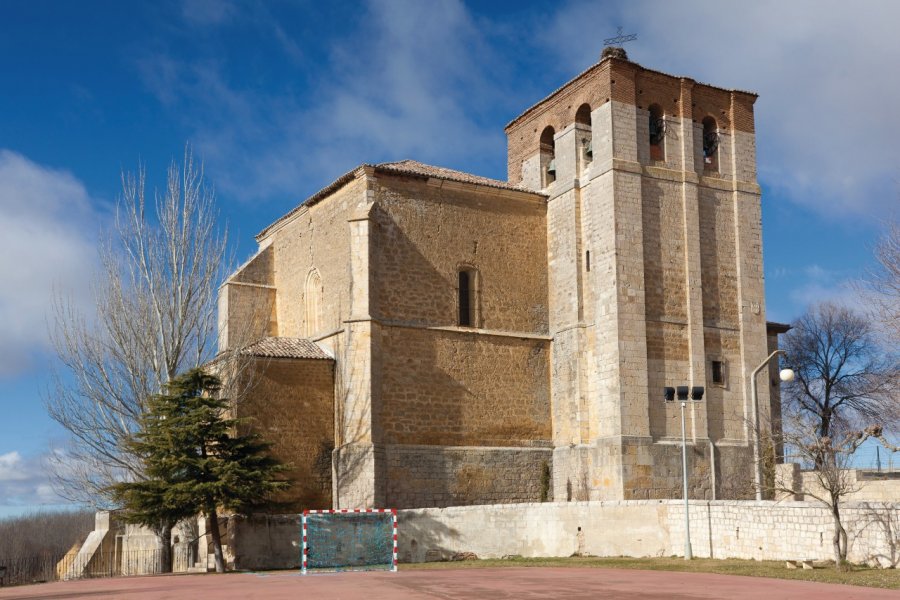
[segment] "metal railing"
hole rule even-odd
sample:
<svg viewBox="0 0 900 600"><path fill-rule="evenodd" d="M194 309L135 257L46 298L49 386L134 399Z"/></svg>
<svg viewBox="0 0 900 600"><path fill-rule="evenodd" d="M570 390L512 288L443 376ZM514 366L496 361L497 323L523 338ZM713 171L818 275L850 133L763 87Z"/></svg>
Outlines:
<svg viewBox="0 0 900 600"><path fill-rule="evenodd" d="M159 549L123 551L115 548L109 551L102 551L91 554L74 551L63 553L47 553L31 556L22 556L0 557L0 585L7 586L86 578L96 578L151 574L162 572L161 564L162 554ZM189 564L192 557L188 556L188 549L175 547L172 551L172 561L176 571L182 565Z"/></svg>

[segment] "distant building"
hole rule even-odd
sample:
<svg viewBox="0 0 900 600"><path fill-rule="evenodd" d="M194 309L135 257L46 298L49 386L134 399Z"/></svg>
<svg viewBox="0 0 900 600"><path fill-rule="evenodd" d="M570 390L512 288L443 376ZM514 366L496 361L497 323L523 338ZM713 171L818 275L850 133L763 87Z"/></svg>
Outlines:
<svg viewBox="0 0 900 600"><path fill-rule="evenodd" d="M756 94L716 87L646 69L613 52L508 124L508 182L408 161L362 166L348 172L258 234L259 252L226 281L219 296L222 349L242 347L260 375L252 396L237 407L275 444L275 453L293 465L297 485L288 499L298 508L391 506L400 508L553 500L681 498L680 404L663 400L664 387L703 386L703 399L687 403L692 498L752 498L751 406L749 374L768 354L753 109ZM770 385L759 385L761 411L770 411Z"/></svg>

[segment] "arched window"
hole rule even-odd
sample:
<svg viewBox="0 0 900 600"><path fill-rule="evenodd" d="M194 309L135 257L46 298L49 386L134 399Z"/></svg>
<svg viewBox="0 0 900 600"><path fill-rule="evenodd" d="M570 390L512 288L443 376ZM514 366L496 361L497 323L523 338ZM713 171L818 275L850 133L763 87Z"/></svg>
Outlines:
<svg viewBox="0 0 900 600"><path fill-rule="evenodd" d="M703 146L704 170L718 171L718 157L719 139L718 126L716 121L712 116L707 116L702 120L703 132L703 136L702 140Z"/></svg>
<svg viewBox="0 0 900 600"><path fill-rule="evenodd" d="M546 126L540 137L540 161L542 173L542 186L546 187L555 181L556 177L555 152L555 129L551 126Z"/></svg>
<svg viewBox="0 0 900 600"><path fill-rule="evenodd" d="M578 170L580 177L582 166L585 166L592 161L592 140L591 117L591 108L589 104L585 103L580 106L576 112L575 119L579 148L579 156Z"/></svg>
<svg viewBox="0 0 900 600"><path fill-rule="evenodd" d="M665 116L661 108L658 104L652 104L649 108L649 136L650 158L655 161L665 161L665 149L664 145L666 126Z"/></svg>
<svg viewBox="0 0 900 600"><path fill-rule="evenodd" d="M575 122L578 124L591 126L591 109L588 103L583 104L577 109L575 117Z"/></svg>
<svg viewBox="0 0 900 600"><path fill-rule="evenodd" d="M320 331L323 325L322 313L324 301L324 292L322 280L317 269L313 268L308 274L306 282L305 291L306 325L306 334L309 337Z"/></svg>
<svg viewBox="0 0 900 600"><path fill-rule="evenodd" d="M477 297L478 275L475 269L468 267L463 267L458 272L458 325L461 327L477 327Z"/></svg>

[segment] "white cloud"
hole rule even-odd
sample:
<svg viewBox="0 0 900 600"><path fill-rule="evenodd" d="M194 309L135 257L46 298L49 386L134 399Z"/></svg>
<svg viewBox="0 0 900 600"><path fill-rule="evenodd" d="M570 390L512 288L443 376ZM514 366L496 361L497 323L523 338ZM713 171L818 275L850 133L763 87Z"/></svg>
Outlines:
<svg viewBox="0 0 900 600"><path fill-rule="evenodd" d="M853 216L876 219L897 203L900 171L900 121L894 113L900 104L900 80L894 75L900 60L900 41L895 30L900 18L900 3L886 0L857 3L815 0L724 1L712 4L704 0L665 2L644 0L623 4L618 15L607 6L585 1L571 2L557 14L545 40L574 71L597 60L600 40L613 34L618 23L640 35L627 49L632 59L648 67L719 85L756 91L760 94L756 107L760 180L789 194L791 199L833 219Z"/></svg>
<svg viewBox="0 0 900 600"><path fill-rule="evenodd" d="M23 469L23 461L21 456L16 450L5 454L0 455L0 482L17 481L28 479L28 475Z"/></svg>
<svg viewBox="0 0 900 600"><path fill-rule="evenodd" d="M146 56L139 66L146 85L165 104L182 113L194 133L193 140L219 190L247 199L314 191L310 186L317 186L360 163L408 158L450 164L489 158L502 164L502 128L481 126L478 116L504 99L493 84L491 72L496 58L462 2L421 3L412 0L392 3L369 2L358 28L331 42L328 54L328 78L303 91L289 85L277 92L248 88L228 79L227 66L213 59L197 58L185 61L161 54ZM266 28L287 56L295 60L303 53L268 12L254 11L248 18L256 28Z"/></svg>
<svg viewBox="0 0 900 600"><path fill-rule="evenodd" d="M87 305L90 275L94 264L96 231L95 215L92 210L89 196L83 184L69 173L39 165L16 153L0 148L0 248L0 377L14 375L27 369L35 353L47 349L49 344L47 318L54 292L71 293L76 304Z"/></svg>
<svg viewBox="0 0 900 600"><path fill-rule="evenodd" d="M48 475L49 471L48 457L44 455L24 456L17 451L13 451L0 455L0 507L7 506L34 506L60 503L61 499L55 492Z"/></svg>
<svg viewBox="0 0 900 600"><path fill-rule="evenodd" d="M897 204L900 161L900 120L892 114L900 102L900 80L892 75L900 61L900 42L893 30L900 17L900 3L882 0L859 6L831 0L761 0L757 2L689 0L674 2L647 0L618 4L573 0L549 11L521 11L501 19L474 15L460 0L370 2L344 23L348 30L313 41L293 39L274 5L216 3L194 0L182 5L187 24L204 26L200 51L177 58L164 53L147 56L141 65L145 83L170 109L181 114L220 191L249 199L304 194L358 163L411 158L453 166L502 165L504 140L495 108L502 105L511 117L541 95L532 95L539 80L542 93L597 61L601 44L620 24L640 37L628 47L632 59L648 67L724 86L759 92L756 108L760 181L793 201L831 219L860 218L869 222ZM229 73L230 64L203 45L224 26L250 28L302 68L295 74L308 85L291 83L292 71L283 71L284 85L256 85L242 73ZM314 44L320 44L314 58L303 53Z"/></svg>

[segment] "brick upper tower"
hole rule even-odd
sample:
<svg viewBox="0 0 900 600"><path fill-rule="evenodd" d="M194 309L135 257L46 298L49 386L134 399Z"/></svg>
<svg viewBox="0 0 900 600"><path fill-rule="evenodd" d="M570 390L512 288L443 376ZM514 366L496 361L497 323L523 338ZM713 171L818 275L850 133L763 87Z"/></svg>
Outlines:
<svg viewBox="0 0 900 600"><path fill-rule="evenodd" d="M750 420L749 373L767 355L761 239L760 190L757 184L753 111L756 94L719 88L644 68L619 54L604 58L508 124L508 181L547 194L549 327L552 343L553 482L555 500L680 497L680 404L663 401L664 386L704 386L703 401L689 403L688 430L692 445L692 497L721 498L747 495L752 463ZM761 386L760 406L768 407L767 386Z"/></svg>

